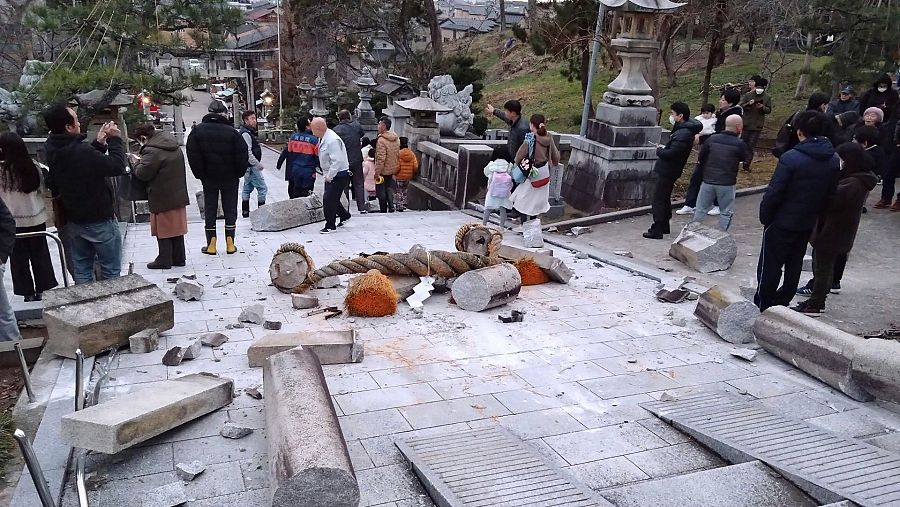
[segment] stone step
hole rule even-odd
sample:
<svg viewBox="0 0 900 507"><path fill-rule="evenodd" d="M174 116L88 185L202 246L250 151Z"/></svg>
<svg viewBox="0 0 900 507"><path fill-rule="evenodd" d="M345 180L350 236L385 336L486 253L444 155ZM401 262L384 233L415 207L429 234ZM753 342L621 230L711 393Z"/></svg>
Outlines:
<svg viewBox="0 0 900 507"><path fill-rule="evenodd" d="M756 460L764 462L822 503L832 503L849 500L863 506L900 506L900 456L861 441L840 436L799 420L787 418L740 398L716 393L699 393L678 400L642 403L641 406L693 437L733 464Z"/></svg>
<svg viewBox="0 0 900 507"><path fill-rule="evenodd" d="M601 494L617 507L786 507L813 507L819 504L758 460L745 463L701 471L683 475L647 481L605 490Z"/></svg>

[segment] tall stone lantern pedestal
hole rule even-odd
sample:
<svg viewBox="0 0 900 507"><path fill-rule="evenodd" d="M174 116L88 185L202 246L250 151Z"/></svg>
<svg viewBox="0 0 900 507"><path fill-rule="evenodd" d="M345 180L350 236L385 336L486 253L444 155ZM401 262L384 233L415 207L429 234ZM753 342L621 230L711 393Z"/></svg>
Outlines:
<svg viewBox="0 0 900 507"><path fill-rule="evenodd" d="M589 121L586 137L577 137L571 142L572 150L563 180L563 193L567 203L582 211L597 213L611 209L643 206L651 202L656 177L652 170L656 160L656 147L660 140L662 129L657 125L659 112L654 103L652 91L641 70L657 48L656 35L659 14L674 10L682 5L663 0L600 0L608 7L619 11L617 35L611 42L622 62L621 72L609 85L596 109L595 118Z"/></svg>

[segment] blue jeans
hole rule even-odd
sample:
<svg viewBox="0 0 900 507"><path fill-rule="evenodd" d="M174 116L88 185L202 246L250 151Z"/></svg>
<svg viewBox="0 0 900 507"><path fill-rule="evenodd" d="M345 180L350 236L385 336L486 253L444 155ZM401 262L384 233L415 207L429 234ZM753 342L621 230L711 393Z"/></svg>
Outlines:
<svg viewBox="0 0 900 507"><path fill-rule="evenodd" d="M721 230L726 231L730 228L734 211L735 197L735 185L715 185L702 183L698 196L693 219L694 222L702 222L716 201L720 209L719 222L719 226Z"/></svg>
<svg viewBox="0 0 900 507"><path fill-rule="evenodd" d="M7 265L5 262L0 265L0 342L5 341L14 341L22 339L17 324L17 320L14 314L5 285L1 285L4 277Z"/></svg>
<svg viewBox="0 0 900 507"><path fill-rule="evenodd" d="M249 167L245 173L242 194L242 201L249 201L252 191L256 188L258 203L265 203L267 194L267 186L261 171L253 167Z"/></svg>
<svg viewBox="0 0 900 507"><path fill-rule="evenodd" d="M81 284L93 282L94 266L94 259L97 259L100 269L100 280L104 280L119 277L121 272L122 241L118 223L115 219L109 219L104 221L86 224L70 223L67 226L72 252L72 258L75 284Z"/></svg>

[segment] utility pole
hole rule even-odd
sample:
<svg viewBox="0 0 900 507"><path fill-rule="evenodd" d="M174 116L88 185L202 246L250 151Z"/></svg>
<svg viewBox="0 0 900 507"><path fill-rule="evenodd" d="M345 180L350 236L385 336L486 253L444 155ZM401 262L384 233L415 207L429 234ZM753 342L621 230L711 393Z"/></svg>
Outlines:
<svg viewBox="0 0 900 507"><path fill-rule="evenodd" d="M580 132L581 137L586 136L588 123L592 101L592 89L595 75L595 71L597 56L601 48L601 39L605 16L606 6L601 2L599 4L597 21L590 59L587 85L584 98L584 104Z"/></svg>

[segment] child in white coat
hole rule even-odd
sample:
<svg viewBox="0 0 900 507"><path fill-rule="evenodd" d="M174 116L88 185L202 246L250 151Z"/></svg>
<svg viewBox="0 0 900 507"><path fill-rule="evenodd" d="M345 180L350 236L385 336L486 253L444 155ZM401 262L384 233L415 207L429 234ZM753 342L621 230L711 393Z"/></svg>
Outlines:
<svg viewBox="0 0 900 507"><path fill-rule="evenodd" d="M488 183L487 192L485 198L485 208L483 218L483 225L487 225L490 216L493 211L498 211L500 218L500 227L504 229L507 217L507 209L512 209L512 204L509 199L512 192L513 184L513 180L511 175L512 165L511 163L495 155L494 159L484 168L484 173L488 178Z"/></svg>

